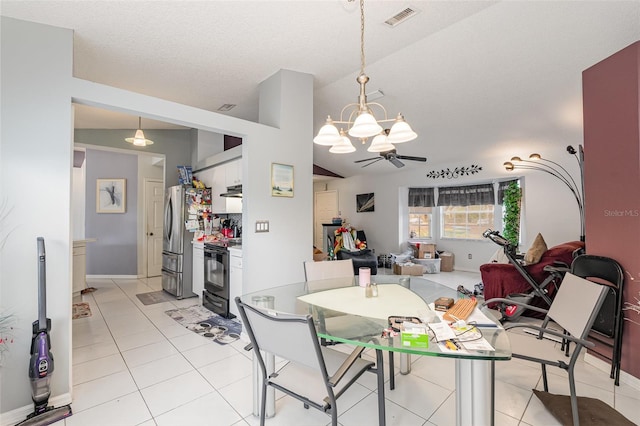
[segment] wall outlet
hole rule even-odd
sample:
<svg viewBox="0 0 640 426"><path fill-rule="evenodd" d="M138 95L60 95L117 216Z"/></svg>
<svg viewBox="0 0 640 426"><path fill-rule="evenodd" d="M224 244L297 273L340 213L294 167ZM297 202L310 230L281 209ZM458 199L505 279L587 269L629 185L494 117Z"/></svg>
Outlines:
<svg viewBox="0 0 640 426"><path fill-rule="evenodd" d="M472 255L470 252L468 255L468 259L472 259Z"/></svg>
<svg viewBox="0 0 640 426"><path fill-rule="evenodd" d="M260 221L256 221L255 228L255 232L269 232L269 221L267 220L258 220Z"/></svg>

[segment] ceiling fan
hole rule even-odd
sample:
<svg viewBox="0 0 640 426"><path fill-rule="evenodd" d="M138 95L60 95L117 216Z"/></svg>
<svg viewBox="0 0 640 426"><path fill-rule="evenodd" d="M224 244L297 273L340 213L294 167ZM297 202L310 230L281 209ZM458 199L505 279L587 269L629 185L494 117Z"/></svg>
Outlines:
<svg viewBox="0 0 640 426"><path fill-rule="evenodd" d="M400 161L400 159L413 161L426 162L427 158L423 157L407 156L401 155L397 155L396 149L378 153L380 157L376 157L360 160L353 161L354 163L369 162L361 167L366 167L383 159L390 161L394 165L398 168L404 167L404 163Z"/></svg>

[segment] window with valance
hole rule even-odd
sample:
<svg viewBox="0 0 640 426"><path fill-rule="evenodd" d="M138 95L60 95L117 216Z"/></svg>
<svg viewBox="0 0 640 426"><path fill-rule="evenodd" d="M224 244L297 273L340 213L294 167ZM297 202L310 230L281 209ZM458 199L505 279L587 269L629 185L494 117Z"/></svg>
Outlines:
<svg viewBox="0 0 640 426"><path fill-rule="evenodd" d="M438 206L461 206L484 205L491 205L495 204L494 184L482 184L480 185L461 186L449 187L442 187L438 189Z"/></svg>

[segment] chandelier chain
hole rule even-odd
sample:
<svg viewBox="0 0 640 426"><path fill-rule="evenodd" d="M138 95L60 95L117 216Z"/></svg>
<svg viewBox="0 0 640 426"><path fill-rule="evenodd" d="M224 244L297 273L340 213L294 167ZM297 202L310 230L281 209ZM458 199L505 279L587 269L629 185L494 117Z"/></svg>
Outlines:
<svg viewBox="0 0 640 426"><path fill-rule="evenodd" d="M360 74L362 75L364 74L365 64L364 38L365 23L364 18L364 0L360 0L360 4L361 26L361 44L360 42L361 48L361 70Z"/></svg>

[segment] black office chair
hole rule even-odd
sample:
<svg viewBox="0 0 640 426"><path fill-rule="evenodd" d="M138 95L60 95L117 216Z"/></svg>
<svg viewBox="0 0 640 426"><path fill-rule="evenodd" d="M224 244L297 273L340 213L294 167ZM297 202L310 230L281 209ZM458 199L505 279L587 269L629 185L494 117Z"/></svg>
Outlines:
<svg viewBox="0 0 640 426"><path fill-rule="evenodd" d="M610 286L605 302L599 312L592 329L595 333L590 333L590 338L610 346L611 342L604 338L613 339L612 360L610 377L615 379L615 385L619 386L621 363L623 324L623 291L624 273L619 263L610 258L599 256L583 254L575 258L571 266L571 272L575 275L588 279L605 280Z"/></svg>
<svg viewBox="0 0 640 426"><path fill-rule="evenodd" d="M351 259L353 262L354 275L359 275L359 267L369 267L372 275L377 275L378 262L374 250L368 248L360 250L349 251L344 248L338 250L336 256L338 260L344 260ZM356 235L357 239L365 243L367 242L364 231L356 231Z"/></svg>
<svg viewBox="0 0 640 426"><path fill-rule="evenodd" d="M310 406L331 415L331 425L336 426L338 417L336 401L364 372L374 369L374 363L360 358L364 346L356 347L350 355L321 346L317 337L312 315L295 315L278 313L245 304L237 297L235 301L259 364L262 377L262 392L260 422L261 426L265 424L267 386L271 386L301 401L306 409ZM280 357L289 362L279 370L268 376L262 350Z"/></svg>

